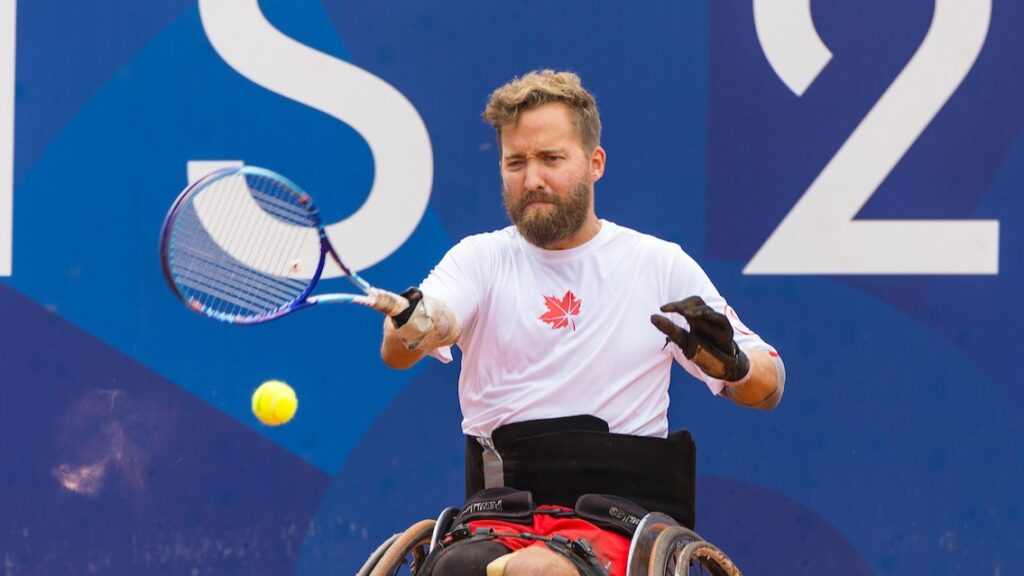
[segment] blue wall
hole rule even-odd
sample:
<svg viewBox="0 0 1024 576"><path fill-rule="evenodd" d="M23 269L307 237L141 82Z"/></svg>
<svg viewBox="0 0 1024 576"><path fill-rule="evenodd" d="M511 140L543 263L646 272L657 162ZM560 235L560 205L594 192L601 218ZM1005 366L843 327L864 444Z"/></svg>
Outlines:
<svg viewBox="0 0 1024 576"><path fill-rule="evenodd" d="M429 132L429 148L407 161L432 167L426 213L397 250L362 273L377 285L398 289L417 282L461 236L504 226L492 130L478 119L488 92L516 74L542 67L576 70L600 100L609 162L596 194L599 216L678 242L701 263L744 319L782 352L790 375L784 402L770 413L737 409L679 370L673 377L670 424L691 429L699 446L698 529L752 574L1023 574L1024 391L1016 352L1024 263L1023 35L1024 5L1006 0L959 2L810 2L811 12L769 0L690 0L626 4L583 2L398 2L202 0L239 15L236 31L216 27L211 13L186 0L23 0L16 3L16 52L0 52L0 76L14 68L13 107L0 94L0 169L9 162L14 176L0 183L0 209L10 211L13 234L0 229L0 308L0 426L0 547L8 574L352 574L383 537L462 499L462 448L456 392L457 366L427 361L408 372L389 371L378 360L379 316L346 306L327 307L254 328L224 326L185 311L164 285L156 255L157 233L168 206L185 183L190 160L239 160L285 173L314 194L330 222L340 222L367 201L379 162L358 127L243 76L214 39L237 42L257 9L282 33L327 56L326 76L346 61L383 81L407 99ZM269 377L287 380L299 392L300 412L286 427L263 428L248 411L251 391ZM818 241L781 249L761 267L751 264L812 194L825 199L803 216L829 239L826 263L813 258ZM906 221L952 221L935 242L903 248L926 234ZM883 251L853 231L860 221L882 222L888 243ZM942 243L973 223L987 228L960 253ZM317 72L311 61L281 54L277 66ZM0 41L15 30L9 10L0 13ZM846 163L855 169L829 181L826 167ZM400 140L410 127L396 123L383 131ZM808 72L809 62L824 49L831 56ZM265 69L275 73L273 44Z"/></svg>

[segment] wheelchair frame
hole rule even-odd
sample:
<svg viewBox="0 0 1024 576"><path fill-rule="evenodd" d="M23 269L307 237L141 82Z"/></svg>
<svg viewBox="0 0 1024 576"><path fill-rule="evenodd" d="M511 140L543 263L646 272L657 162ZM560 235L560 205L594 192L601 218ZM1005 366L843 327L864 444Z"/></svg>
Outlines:
<svg viewBox="0 0 1024 576"><path fill-rule="evenodd" d="M708 574L712 576L741 576L741 572L726 554L692 530L682 526L665 514L652 511L641 519L630 545L627 563L627 576L678 576ZM384 541L370 556L358 572L356 576L390 576L398 574L403 565L408 565L410 574L415 575L429 553L434 549L449 530L459 509L447 507L436 520L427 519L417 522L403 532L396 533Z"/></svg>

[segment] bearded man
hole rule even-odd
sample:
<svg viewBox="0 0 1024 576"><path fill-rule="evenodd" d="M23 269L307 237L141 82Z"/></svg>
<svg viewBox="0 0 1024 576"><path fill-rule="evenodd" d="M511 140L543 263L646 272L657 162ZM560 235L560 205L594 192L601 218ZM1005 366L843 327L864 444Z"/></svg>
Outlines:
<svg viewBox="0 0 1024 576"><path fill-rule="evenodd" d="M412 305L401 314L385 320L382 358L390 367L407 368L428 354L449 361L451 344L461 347L462 361L458 391L467 441L467 503L457 521L465 538L448 537L449 547L431 564L432 574L553 574L624 573L629 534L581 511L596 493L613 499L612 510L662 511L692 527L694 459L690 438L668 434L670 364L677 362L716 394L742 406L771 410L783 395L785 372L779 353L743 324L697 263L677 245L596 217L594 205L595 184L606 170L606 152L600 145L601 124L595 100L573 73L543 70L513 80L493 93L482 117L496 129L504 201L512 226L468 237L452 248L419 287L405 291ZM515 500L526 505L515 514L492 514Z"/></svg>

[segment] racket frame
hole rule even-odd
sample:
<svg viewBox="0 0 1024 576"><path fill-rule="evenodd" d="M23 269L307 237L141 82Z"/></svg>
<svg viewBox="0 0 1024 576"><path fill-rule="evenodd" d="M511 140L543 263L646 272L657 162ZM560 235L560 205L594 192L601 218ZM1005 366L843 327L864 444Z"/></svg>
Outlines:
<svg viewBox="0 0 1024 576"><path fill-rule="evenodd" d="M310 195L288 178L272 171L254 166L220 168L204 176L184 189L175 200L164 219L160 232L159 257L164 278L174 295L190 309L209 318L232 324L256 324L268 322L299 310L323 303L354 303L370 306L374 300L369 294L375 289L361 277L345 265L327 237L319 212ZM250 316L239 316L208 309L200 302L185 295L174 278L170 265L171 239L174 223L181 212L187 208L198 194L217 181L232 175L264 177L279 181L301 195L300 202L308 205L320 242L320 257L315 271L304 290L290 302L266 313ZM349 281L365 293L361 295L337 293L310 295L322 276L328 254Z"/></svg>

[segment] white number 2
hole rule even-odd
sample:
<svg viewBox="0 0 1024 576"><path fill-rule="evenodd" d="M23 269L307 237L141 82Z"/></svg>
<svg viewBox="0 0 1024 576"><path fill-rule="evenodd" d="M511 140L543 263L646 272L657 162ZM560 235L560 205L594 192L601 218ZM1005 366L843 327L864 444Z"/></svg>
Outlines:
<svg viewBox="0 0 1024 576"><path fill-rule="evenodd" d="M853 219L951 97L974 64L987 36L992 10L992 0L936 0L931 26L915 54L744 269L744 274L998 274L999 226L998 220L857 220ZM752 0L758 38L770 65L793 92L800 96L832 58L812 25L810 0Z"/></svg>
<svg viewBox="0 0 1024 576"><path fill-rule="evenodd" d="M13 234L13 167L14 145L14 115L16 20L16 0L0 0L0 276L10 276L12 272Z"/></svg>

